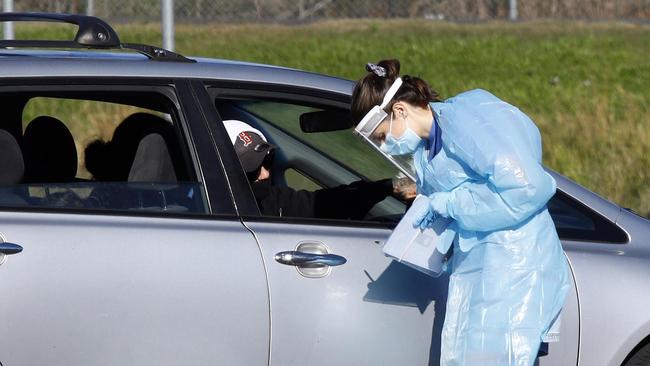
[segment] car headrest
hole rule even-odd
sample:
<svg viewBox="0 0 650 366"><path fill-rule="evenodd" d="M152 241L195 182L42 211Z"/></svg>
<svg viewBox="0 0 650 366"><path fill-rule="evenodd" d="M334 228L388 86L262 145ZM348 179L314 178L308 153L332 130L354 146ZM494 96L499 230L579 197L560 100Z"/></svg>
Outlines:
<svg viewBox="0 0 650 366"><path fill-rule="evenodd" d="M76 149L73 137L67 127L58 119L47 116L39 116L30 122L26 128L21 141L21 145L25 164L25 182L66 182L73 181L76 175L78 161Z"/></svg>
<svg viewBox="0 0 650 366"><path fill-rule="evenodd" d="M132 165L128 177L128 182L175 182L177 181L170 155L163 137L156 133L145 136L140 142Z"/></svg>
<svg viewBox="0 0 650 366"><path fill-rule="evenodd" d="M0 185L14 185L20 183L24 174L24 163L21 150L15 138L8 132L4 130L0 130Z"/></svg>
<svg viewBox="0 0 650 366"><path fill-rule="evenodd" d="M177 153L174 143L175 139L173 127L171 123L160 117L147 113L140 112L130 115L116 127L109 145L111 157L114 166L111 174L115 175L112 180L122 181L127 179L137 151L143 138L150 134L155 133L162 137L167 146L167 149L173 154Z"/></svg>

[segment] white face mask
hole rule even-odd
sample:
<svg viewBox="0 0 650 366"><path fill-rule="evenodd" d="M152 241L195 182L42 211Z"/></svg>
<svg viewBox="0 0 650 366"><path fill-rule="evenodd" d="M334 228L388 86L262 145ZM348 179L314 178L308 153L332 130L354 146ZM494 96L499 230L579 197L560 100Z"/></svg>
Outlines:
<svg viewBox="0 0 650 366"><path fill-rule="evenodd" d="M393 113L391 112L389 127L389 132L386 136L385 141L381 144L380 149L386 153L392 155L406 155L415 152L422 141L422 138L415 133L409 126L405 118L404 121L406 124L406 128L403 134L398 139L392 135L392 129Z"/></svg>

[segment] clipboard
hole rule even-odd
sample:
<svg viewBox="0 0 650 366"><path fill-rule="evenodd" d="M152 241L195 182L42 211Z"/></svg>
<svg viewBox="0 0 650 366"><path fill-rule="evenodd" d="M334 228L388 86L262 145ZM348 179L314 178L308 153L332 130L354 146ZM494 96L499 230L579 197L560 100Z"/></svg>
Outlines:
<svg viewBox="0 0 650 366"><path fill-rule="evenodd" d="M423 211L429 203L429 197L422 195L418 195L408 210L395 228L382 249L384 254L400 263L404 264L433 277L438 277L445 270L446 254L441 252L437 248L449 248L451 242L455 236L445 232L454 219L441 217L435 220L429 228L421 229L413 225L417 214Z"/></svg>

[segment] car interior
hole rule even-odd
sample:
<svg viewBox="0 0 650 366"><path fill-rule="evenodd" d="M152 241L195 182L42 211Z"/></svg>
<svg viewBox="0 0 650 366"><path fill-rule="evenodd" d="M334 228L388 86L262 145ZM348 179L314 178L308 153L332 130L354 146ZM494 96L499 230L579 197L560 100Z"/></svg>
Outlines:
<svg viewBox="0 0 650 366"><path fill-rule="evenodd" d="M359 139L352 134L352 127L347 110L328 107L299 104L292 102L245 99L228 99L218 98L215 103L222 120L240 120L262 131L271 142L279 148L275 155L272 171L273 185L288 186L297 190L302 189L313 191L317 189L348 184L361 179L368 181L390 178L397 174L397 169L379 157ZM406 203L389 196L370 210L363 220L397 223L405 211Z"/></svg>
<svg viewBox="0 0 650 366"><path fill-rule="evenodd" d="M0 93L0 107L8 112L0 122L0 137L3 154L0 160L0 168L3 172L0 191L0 203L4 206L24 206L66 209L86 209L182 212L206 212L206 206L200 186L193 175L180 130L175 122L176 114L172 103L163 95L151 92L71 90L42 90Z"/></svg>

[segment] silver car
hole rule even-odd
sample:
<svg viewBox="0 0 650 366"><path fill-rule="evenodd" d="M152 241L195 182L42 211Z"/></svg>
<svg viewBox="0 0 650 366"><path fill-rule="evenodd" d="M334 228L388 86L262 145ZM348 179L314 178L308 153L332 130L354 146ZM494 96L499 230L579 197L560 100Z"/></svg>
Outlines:
<svg viewBox="0 0 650 366"><path fill-rule="evenodd" d="M0 14L0 21L46 20L75 23L80 28L74 41L0 41L0 291L0 362L3 366L54 365L437 365L448 278L434 279L385 257L380 249L407 206L393 197L376 204L362 219L342 220L262 216L222 121L237 118L259 128L278 148L273 168L274 184L308 190L392 177L397 170L353 136L348 115L353 82L318 74L266 65L210 59L191 59L151 46L123 44L109 25L93 17L39 14ZM572 269L572 287L563 310L560 340L540 354L538 365L650 365L650 223L552 171L559 187L549 206ZM282 252L294 252L293 260L276 260Z"/></svg>

